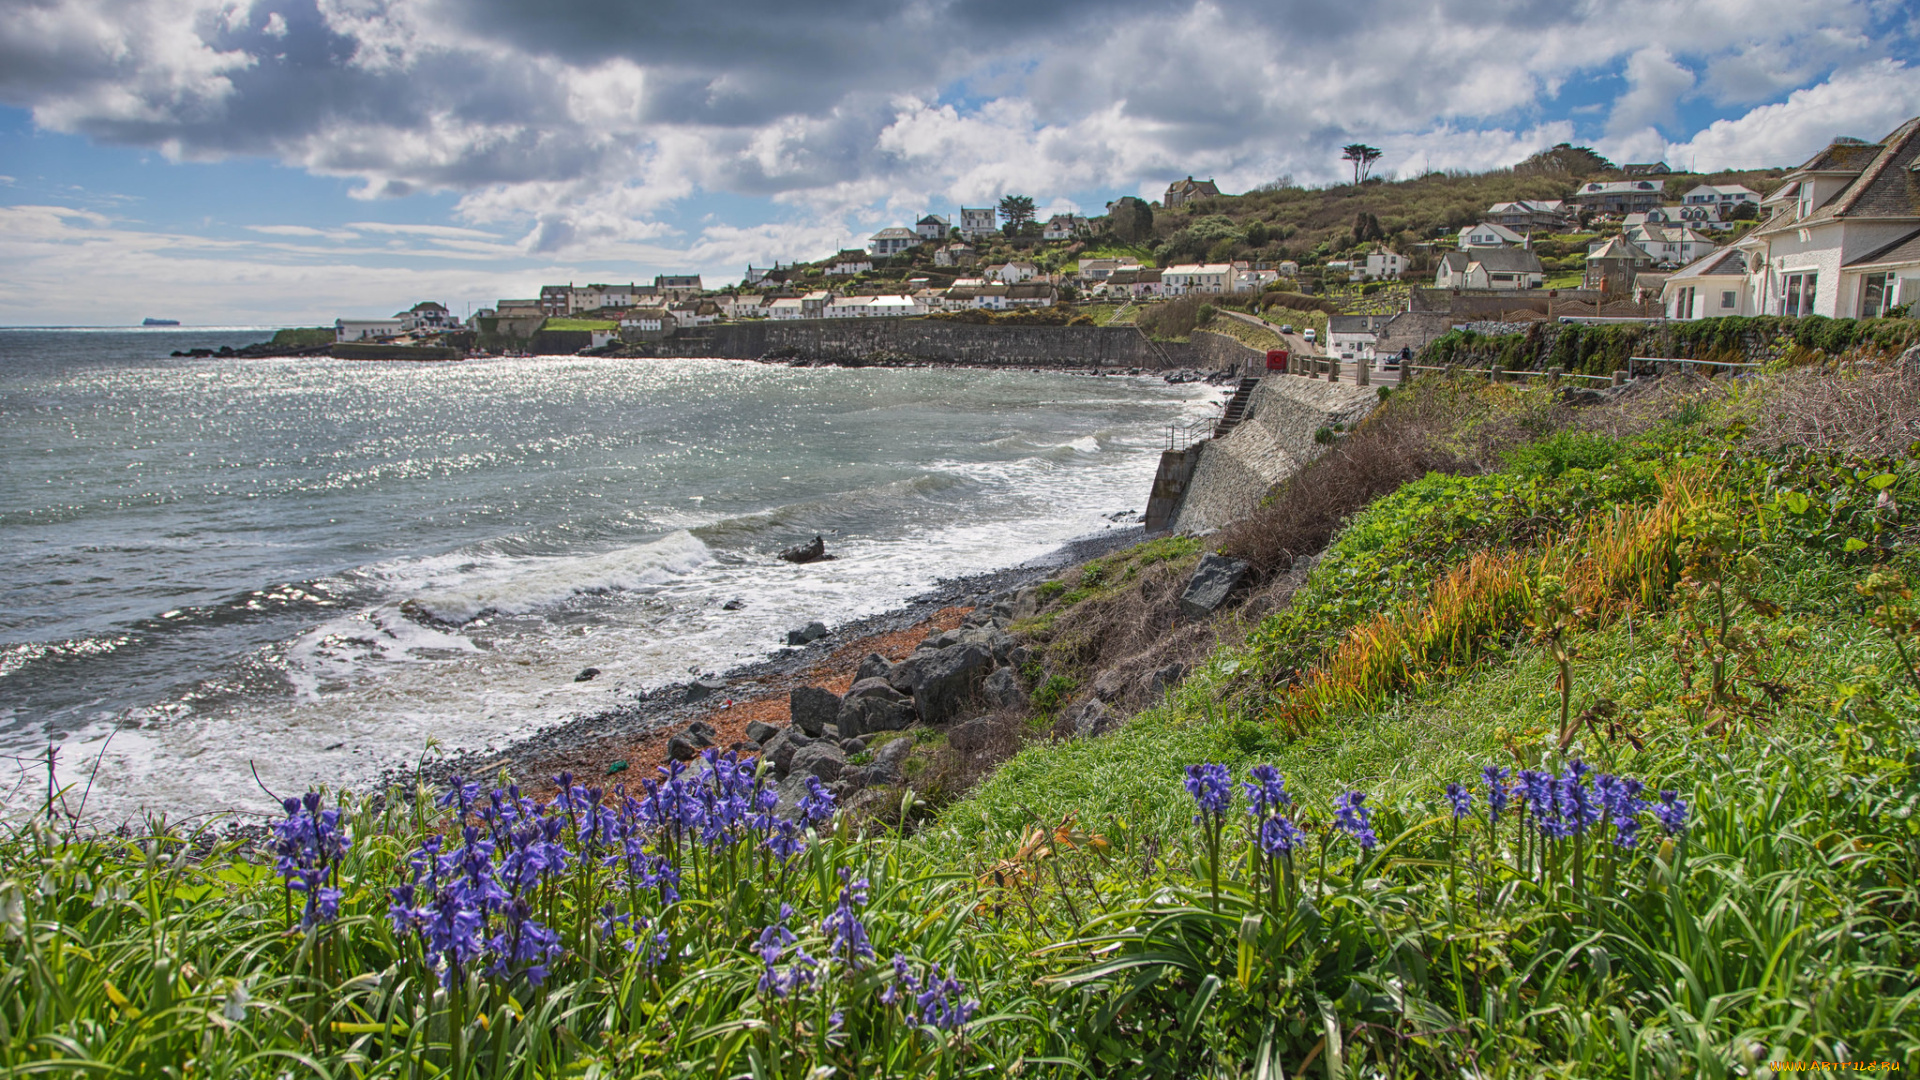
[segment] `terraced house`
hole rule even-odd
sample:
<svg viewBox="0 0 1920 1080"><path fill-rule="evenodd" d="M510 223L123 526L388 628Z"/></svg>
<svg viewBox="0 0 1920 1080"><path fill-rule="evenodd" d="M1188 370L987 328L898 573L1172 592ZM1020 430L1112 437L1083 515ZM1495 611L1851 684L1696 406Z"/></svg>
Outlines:
<svg viewBox="0 0 1920 1080"><path fill-rule="evenodd" d="M1763 225L1736 243L1747 256L1749 307L1757 314L1864 318L1885 315L1920 301L1920 118L1914 118L1874 144L1841 137L1785 177L1784 182L1762 205L1772 212Z"/></svg>

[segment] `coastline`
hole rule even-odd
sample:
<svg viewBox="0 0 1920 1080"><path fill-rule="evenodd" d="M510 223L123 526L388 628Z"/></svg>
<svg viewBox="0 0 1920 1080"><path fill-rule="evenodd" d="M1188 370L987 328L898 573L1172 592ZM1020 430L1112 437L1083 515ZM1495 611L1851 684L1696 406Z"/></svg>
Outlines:
<svg viewBox="0 0 1920 1080"><path fill-rule="evenodd" d="M370 783L375 792L421 780L434 783L453 775L490 776L504 770L530 792L550 790L554 774L569 770L583 783L636 783L665 761L667 740L699 720L716 728L715 744L724 750L744 737L746 723L756 720L784 728L788 721L787 694L796 687L848 681L866 655L875 651L897 661L930 633L952 628L968 610L1094 559L1139 543L1146 534L1137 522L1072 540L1036 559L1001 569L942 581L897 608L845 623L805 646L790 646L700 680L725 685L700 701L686 701L689 682L672 683L637 694L628 705L570 718L498 749L452 752L413 767L389 766Z"/></svg>

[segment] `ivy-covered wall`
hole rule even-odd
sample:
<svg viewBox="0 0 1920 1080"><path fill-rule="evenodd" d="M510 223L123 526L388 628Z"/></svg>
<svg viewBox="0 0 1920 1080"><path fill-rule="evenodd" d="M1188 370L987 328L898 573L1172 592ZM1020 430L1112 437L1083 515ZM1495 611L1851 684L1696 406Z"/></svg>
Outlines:
<svg viewBox="0 0 1920 1080"><path fill-rule="evenodd" d="M1498 366L1504 370L1561 370L1575 374L1604 375L1626 367L1629 356L1644 356L1763 363L1797 352L1803 354L1890 356L1920 341L1920 321L1911 318L1843 319L1764 316L1716 318L1682 322L1600 324L1538 323L1521 333L1491 336L1456 330L1436 339L1420 353L1419 363L1429 365Z"/></svg>

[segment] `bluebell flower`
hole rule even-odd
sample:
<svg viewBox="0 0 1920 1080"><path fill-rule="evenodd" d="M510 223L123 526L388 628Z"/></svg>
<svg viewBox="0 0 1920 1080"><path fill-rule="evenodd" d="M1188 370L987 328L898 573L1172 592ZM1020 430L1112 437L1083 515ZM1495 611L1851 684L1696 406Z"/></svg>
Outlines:
<svg viewBox="0 0 1920 1080"><path fill-rule="evenodd" d="M952 976L943 976L939 964L934 964L916 999L919 1022L946 1031L957 1030L969 1020L978 1006L978 1001L964 998L965 986Z"/></svg>
<svg viewBox="0 0 1920 1080"><path fill-rule="evenodd" d="M1642 824L1635 818L1616 819L1614 843L1618 847L1631 849L1636 846L1638 833Z"/></svg>
<svg viewBox="0 0 1920 1080"><path fill-rule="evenodd" d="M1258 842L1263 855L1274 856L1287 854L1306 840L1305 835L1284 817L1276 815L1263 820L1258 835Z"/></svg>
<svg viewBox="0 0 1920 1080"><path fill-rule="evenodd" d="M1487 787L1488 814L1490 827L1497 827L1500 815L1508 805L1510 792L1507 782L1511 770L1493 765L1483 767L1482 775Z"/></svg>
<svg viewBox="0 0 1920 1080"><path fill-rule="evenodd" d="M838 954L849 967L858 967L861 959L872 959L874 955L866 929L854 910L867 902L868 878L851 878L849 868L841 867L838 872L842 885L837 906L823 921L823 930L829 941L829 957Z"/></svg>
<svg viewBox="0 0 1920 1080"><path fill-rule="evenodd" d="M1446 785L1445 792L1445 797L1451 807L1453 816L1456 820L1467 816L1471 812L1472 800L1472 792L1456 782L1451 782Z"/></svg>
<svg viewBox="0 0 1920 1080"><path fill-rule="evenodd" d="M1659 802L1653 806L1653 812L1668 835L1678 835L1687 828L1688 803L1678 798L1678 792L1673 790L1662 790L1659 794Z"/></svg>
<svg viewBox="0 0 1920 1080"><path fill-rule="evenodd" d="M1198 805L1200 813L1196 818L1196 822L1204 822L1206 818L1220 819L1230 807L1233 792L1230 774L1224 765L1210 763L1187 766L1185 788Z"/></svg>
<svg viewBox="0 0 1920 1080"><path fill-rule="evenodd" d="M1292 804L1291 797L1285 788L1283 780L1277 768L1269 764L1257 764L1249 770L1250 781L1243 784L1249 803L1249 815L1258 818L1277 811L1281 808Z"/></svg>
<svg viewBox="0 0 1920 1080"><path fill-rule="evenodd" d="M1591 770L1578 760L1570 763L1562 776L1558 778L1556 792L1556 809L1569 834L1578 834L1601 819L1602 808L1592 797L1584 781L1584 775Z"/></svg>
<svg viewBox="0 0 1920 1080"><path fill-rule="evenodd" d="M809 776L805 782L809 793L801 799L798 809L802 819L807 825L817 827L826 823L833 815L835 808L835 795L823 786L817 777Z"/></svg>
<svg viewBox="0 0 1920 1080"><path fill-rule="evenodd" d="M1370 850L1377 845L1378 840L1371 826L1371 813L1362 805L1366 796L1358 791L1349 791L1335 798L1335 822L1338 827L1350 834L1363 849Z"/></svg>
<svg viewBox="0 0 1920 1080"><path fill-rule="evenodd" d="M786 819L775 819L772 826L769 830L765 845L774 855L782 860L788 860L805 850L805 835L801 826L794 822Z"/></svg>
<svg viewBox="0 0 1920 1080"><path fill-rule="evenodd" d="M288 818L275 826L276 869L287 889L304 895L301 923L307 930L337 918L341 892L327 884L335 878L339 864L351 846L351 839L339 824L339 810L321 808L321 796L316 792L308 792L302 797L282 800Z"/></svg>

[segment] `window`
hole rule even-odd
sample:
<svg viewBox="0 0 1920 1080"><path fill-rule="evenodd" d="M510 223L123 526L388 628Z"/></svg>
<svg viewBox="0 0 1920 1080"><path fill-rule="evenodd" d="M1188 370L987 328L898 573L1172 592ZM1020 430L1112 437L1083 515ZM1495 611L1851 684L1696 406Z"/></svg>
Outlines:
<svg viewBox="0 0 1920 1080"><path fill-rule="evenodd" d="M1893 272L1875 272L1863 276L1860 310L1860 318L1872 318L1888 314L1893 306L1897 287L1897 280Z"/></svg>
<svg viewBox="0 0 1920 1080"><path fill-rule="evenodd" d="M1721 300L1720 307L1724 310L1729 310L1734 309L1737 305L1737 294L1735 290L1726 290L1721 293Z"/></svg>
<svg viewBox="0 0 1920 1080"><path fill-rule="evenodd" d="M1817 288L1817 273L1795 273L1786 276L1784 293L1781 305L1781 314L1791 317L1812 315Z"/></svg>
<svg viewBox="0 0 1920 1080"><path fill-rule="evenodd" d="M1677 290L1672 315L1676 319L1692 319L1696 292L1695 287L1688 287Z"/></svg>

